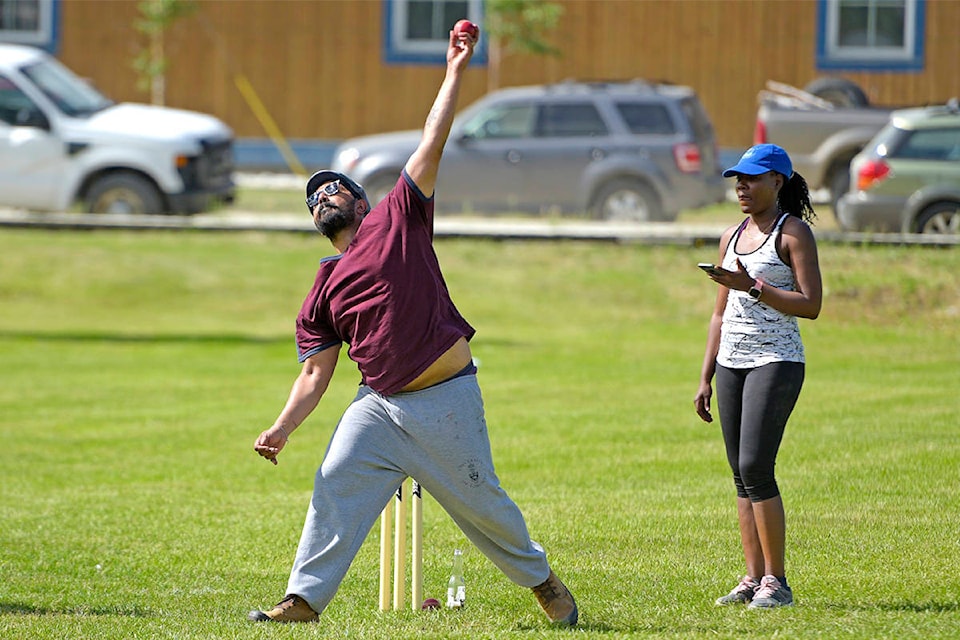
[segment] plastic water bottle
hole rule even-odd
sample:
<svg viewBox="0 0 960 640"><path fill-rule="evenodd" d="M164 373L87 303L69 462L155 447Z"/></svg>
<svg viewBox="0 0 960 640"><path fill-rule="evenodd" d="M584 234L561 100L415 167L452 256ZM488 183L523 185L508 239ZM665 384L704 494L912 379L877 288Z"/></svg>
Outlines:
<svg viewBox="0 0 960 640"><path fill-rule="evenodd" d="M446 606L450 608L459 608L464 606L465 602L465 583L463 573L463 562L462 551L459 549L455 549L454 554L453 566L448 583L447 592L447 599Z"/></svg>

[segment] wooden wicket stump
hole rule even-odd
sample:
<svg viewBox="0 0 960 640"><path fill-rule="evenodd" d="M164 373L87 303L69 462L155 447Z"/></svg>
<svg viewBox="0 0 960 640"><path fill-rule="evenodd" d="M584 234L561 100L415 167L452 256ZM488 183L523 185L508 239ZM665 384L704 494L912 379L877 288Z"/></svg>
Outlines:
<svg viewBox="0 0 960 640"><path fill-rule="evenodd" d="M422 490L418 482L411 479L403 482L392 499L387 503L381 514L380 543L379 590L379 611L388 611L392 605L393 610L401 609L404 605L406 586L407 526L408 502L411 519L411 610L420 610L423 592L422 585ZM409 482L410 487L409 491L405 490ZM392 578L392 600L391 597L391 576Z"/></svg>

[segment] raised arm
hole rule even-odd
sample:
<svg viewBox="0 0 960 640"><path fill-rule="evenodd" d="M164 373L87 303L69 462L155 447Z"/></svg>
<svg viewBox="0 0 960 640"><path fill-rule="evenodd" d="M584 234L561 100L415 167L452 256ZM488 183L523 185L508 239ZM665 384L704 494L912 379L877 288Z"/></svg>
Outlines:
<svg viewBox="0 0 960 640"><path fill-rule="evenodd" d="M464 32L456 33L451 29L449 44L446 57L447 67L445 76L425 123L422 138L417 148L408 160L405 167L406 172L424 195L431 196L434 192L439 165L455 114L462 76L472 56L477 40Z"/></svg>

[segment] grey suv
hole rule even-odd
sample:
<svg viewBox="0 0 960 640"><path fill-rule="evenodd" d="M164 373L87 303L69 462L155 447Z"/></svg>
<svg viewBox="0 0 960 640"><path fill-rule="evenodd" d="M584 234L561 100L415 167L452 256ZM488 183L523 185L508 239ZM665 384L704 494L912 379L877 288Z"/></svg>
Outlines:
<svg viewBox="0 0 960 640"><path fill-rule="evenodd" d="M692 88L632 81L612 83L566 82L552 85L509 88L488 94L458 114L446 146L436 189L437 213L480 212L587 213L602 220L673 221L680 210L696 208L725 200L725 184L721 177L713 125ZM334 153L334 169L345 173L363 184L372 201L377 203L395 183L402 168L420 140L420 130L367 136L343 141Z"/></svg>

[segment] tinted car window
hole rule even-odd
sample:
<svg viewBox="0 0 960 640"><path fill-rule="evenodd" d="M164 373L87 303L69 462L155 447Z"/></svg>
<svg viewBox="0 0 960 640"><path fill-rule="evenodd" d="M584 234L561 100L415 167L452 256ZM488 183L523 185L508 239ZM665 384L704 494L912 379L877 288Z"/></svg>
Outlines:
<svg viewBox="0 0 960 640"><path fill-rule="evenodd" d="M0 75L0 120L11 125L17 125L22 123L25 116L31 112L36 110L34 103L8 79Z"/></svg>
<svg viewBox="0 0 960 640"><path fill-rule="evenodd" d="M869 148L874 148L877 155L885 157L890 155L891 150L896 149L899 141L906 137L904 131L896 127L891 124L887 124L884 128L879 131L870 144Z"/></svg>
<svg viewBox="0 0 960 640"><path fill-rule="evenodd" d="M711 139L714 133L712 124L702 104L697 100L683 100L680 105L681 109L693 128L695 138L700 141Z"/></svg>
<svg viewBox="0 0 960 640"><path fill-rule="evenodd" d="M608 129L595 105L591 103L561 104L549 104L541 106L538 116L536 135L540 137L570 137L607 135Z"/></svg>
<svg viewBox="0 0 960 640"><path fill-rule="evenodd" d="M528 137L532 135L535 110L534 106L529 104L522 104L518 105L504 105L492 107L478 114L464 125L464 134L474 138L513 138Z"/></svg>
<svg viewBox="0 0 960 640"><path fill-rule="evenodd" d="M925 160L947 161L960 159L960 128L943 128L939 129L927 129L915 131L903 141L895 155L899 158Z"/></svg>
<svg viewBox="0 0 960 640"><path fill-rule="evenodd" d="M82 116L92 114L111 106L112 102L55 60L47 60L20 68L21 72L32 80L41 91L65 113L71 116Z"/></svg>
<svg viewBox="0 0 960 640"><path fill-rule="evenodd" d="M616 107L632 134L673 134L676 130L668 110L665 105L659 104L627 103L618 103Z"/></svg>

